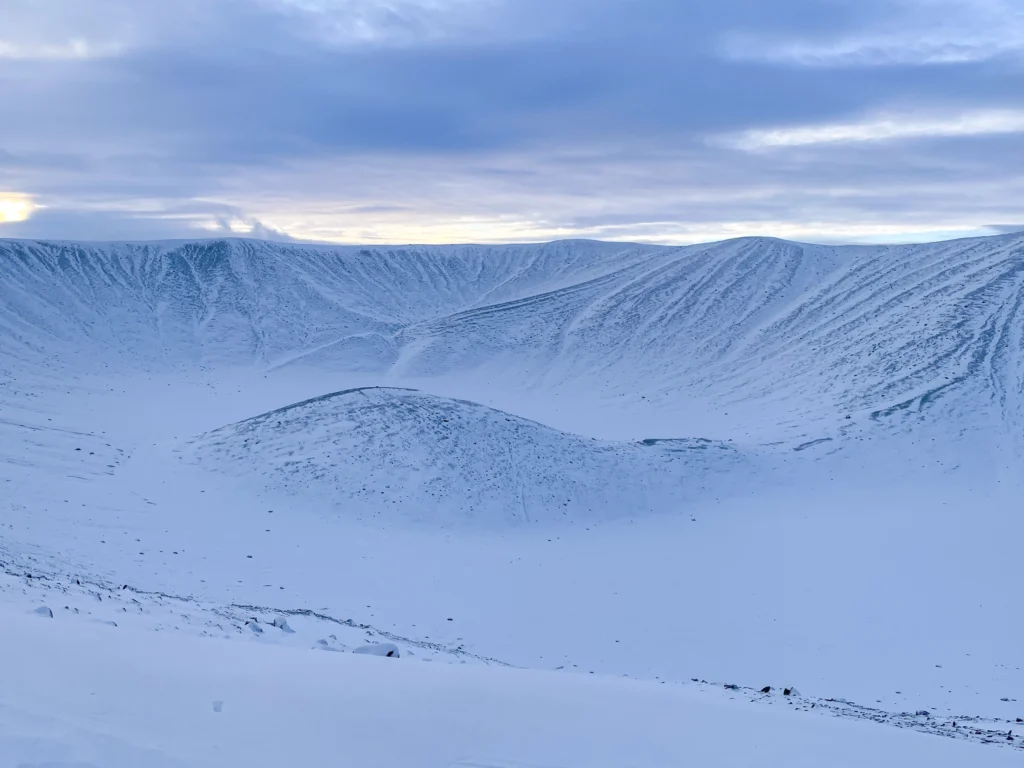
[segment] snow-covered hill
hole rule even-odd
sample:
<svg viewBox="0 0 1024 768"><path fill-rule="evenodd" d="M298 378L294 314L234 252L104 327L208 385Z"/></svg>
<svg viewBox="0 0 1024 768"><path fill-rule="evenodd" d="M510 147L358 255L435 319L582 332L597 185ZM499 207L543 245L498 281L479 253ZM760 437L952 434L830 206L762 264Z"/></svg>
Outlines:
<svg viewBox="0 0 1024 768"><path fill-rule="evenodd" d="M753 463L728 444L702 440L649 441L645 443L604 442L560 432L540 424L470 402L436 397L410 390L360 388L322 396L209 432L189 445L185 454L197 464L303 498L329 499L339 513L362 519L382 518L390 523L421 522L447 527L472 524L498 528L516 524L593 523L613 519L641 518L660 511L678 514L753 468Z"/></svg>

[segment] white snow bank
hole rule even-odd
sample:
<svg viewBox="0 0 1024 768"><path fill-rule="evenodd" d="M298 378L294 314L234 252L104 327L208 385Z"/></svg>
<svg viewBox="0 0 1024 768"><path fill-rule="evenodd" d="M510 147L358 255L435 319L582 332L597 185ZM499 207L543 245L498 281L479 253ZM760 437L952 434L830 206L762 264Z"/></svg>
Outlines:
<svg viewBox="0 0 1024 768"><path fill-rule="evenodd" d="M399 648L395 645L391 643L379 643L358 647L353 650L353 653L365 655L370 655L393 658L400 658Z"/></svg>
<svg viewBox="0 0 1024 768"><path fill-rule="evenodd" d="M0 639L0 658L18 660L6 668L0 694L0 765L86 765L107 768L183 768L187 766L313 766L337 764L402 768L465 766L635 768L674 766L846 767L927 765L933 768L1016 766L1021 756L1013 751L942 739L902 730L764 707L683 687L610 678L468 666L370 663L352 654L323 654L283 647L195 638L176 633L138 634L130 629L113 630L76 621L42 622L25 615L7 617Z"/></svg>

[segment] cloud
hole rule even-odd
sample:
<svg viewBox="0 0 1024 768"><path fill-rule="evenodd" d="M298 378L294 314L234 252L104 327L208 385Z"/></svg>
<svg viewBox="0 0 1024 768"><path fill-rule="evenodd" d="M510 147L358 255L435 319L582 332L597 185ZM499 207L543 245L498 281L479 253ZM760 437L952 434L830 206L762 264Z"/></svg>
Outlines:
<svg viewBox="0 0 1024 768"><path fill-rule="evenodd" d="M81 39L70 39L65 43L36 45L0 40L0 59L39 60L85 59L116 55L119 50L115 47L97 46Z"/></svg>
<svg viewBox="0 0 1024 768"><path fill-rule="evenodd" d="M871 67L951 65L987 61L1004 57L1020 57L1024 52L1024 8L1014 0L893 0L884 4L885 13L866 13L857 24L845 29L835 28L813 36L765 34L763 30L740 29L729 32L722 38L721 49L726 56L737 60L760 61L809 67ZM869 9L879 4L869 1L863 4Z"/></svg>
<svg viewBox="0 0 1024 768"><path fill-rule="evenodd" d="M197 202L168 207L140 205L129 207L102 206L87 208L71 208L63 207L36 209L32 215L7 218L2 217L4 197L0 196L0 237L47 239L91 240L95 241L169 239L228 236L284 241L295 240L290 235L232 206L213 203Z"/></svg>
<svg viewBox="0 0 1024 768"><path fill-rule="evenodd" d="M45 236L88 237L191 236L197 232L266 230L305 239L384 241L523 238L596 234L671 238L771 225L787 231L833 226L835 232L972 230L989 221L1018 219L1007 194L1019 194L1022 171L1004 160L1021 150L1017 126L1024 109L1019 69L1013 62L1013 6L993 0L976 0L980 21L970 21L967 0L944 0L949 23L936 23L935 3L883 0L852 2L733 0L702 4L662 0L186 0L95 0L86 7L76 0L8 0L0 43L0 67L1 189L18 190L44 207L16 230ZM933 55L870 57L778 54L790 51L910 50L923 39L982 47L994 35L1007 37L997 56L949 57L936 69Z"/></svg>
<svg viewBox="0 0 1024 768"><path fill-rule="evenodd" d="M887 141L934 137L969 137L1024 133L1024 110L990 110L943 117L925 117L909 115L873 118L857 122L799 126L748 131L736 136L723 139L725 143L746 150L754 150L820 144Z"/></svg>

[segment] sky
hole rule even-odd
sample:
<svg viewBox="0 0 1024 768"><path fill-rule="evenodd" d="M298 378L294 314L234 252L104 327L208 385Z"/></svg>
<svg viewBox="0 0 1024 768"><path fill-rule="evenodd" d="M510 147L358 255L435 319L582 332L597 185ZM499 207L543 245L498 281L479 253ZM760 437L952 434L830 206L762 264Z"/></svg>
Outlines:
<svg viewBox="0 0 1024 768"><path fill-rule="evenodd" d="M1024 230L1024 1L1009 0L174 0L4 0L0 28L0 237L109 240L236 236L352 243L518 242L578 237L681 244L757 234L813 242L909 242Z"/></svg>

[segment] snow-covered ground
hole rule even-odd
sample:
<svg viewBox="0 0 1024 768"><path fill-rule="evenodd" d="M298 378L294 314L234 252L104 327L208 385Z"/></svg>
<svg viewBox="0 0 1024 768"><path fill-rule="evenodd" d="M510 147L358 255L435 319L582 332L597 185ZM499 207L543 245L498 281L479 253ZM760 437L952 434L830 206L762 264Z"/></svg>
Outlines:
<svg viewBox="0 0 1024 768"><path fill-rule="evenodd" d="M807 709L801 699L776 697L773 707L752 704L746 692L603 678L558 676L548 672L431 665L408 661L191 638L83 625L68 620L7 616L0 646L4 658L20 660L6 671L0 697L0 753L5 765L116 768L247 765L345 765L430 768L651 767L684 765L719 766L760 765L861 767L866 765L1007 766L1019 764L1019 753L836 718Z"/></svg>
<svg viewBox="0 0 1024 768"><path fill-rule="evenodd" d="M282 245L251 241L92 245L0 241L0 603L6 658L26 659L0 703L0 755L16 765L168 765L277 764L272 739L288 739L291 758L317 765L347 741L352 764L502 766L749 764L974 764L1018 758L1017 717L1024 717L1019 549L1021 545L1024 237L1012 236L922 246L835 249L756 239L678 249L569 241L542 246L372 249ZM400 660L337 655L369 642L393 642ZM318 735L327 710L346 726ZM65 647L60 666L48 663L50 643ZM112 673L103 664L118 657L137 660ZM403 753L390 732L411 735ZM99 696L85 714L78 697Z"/></svg>

